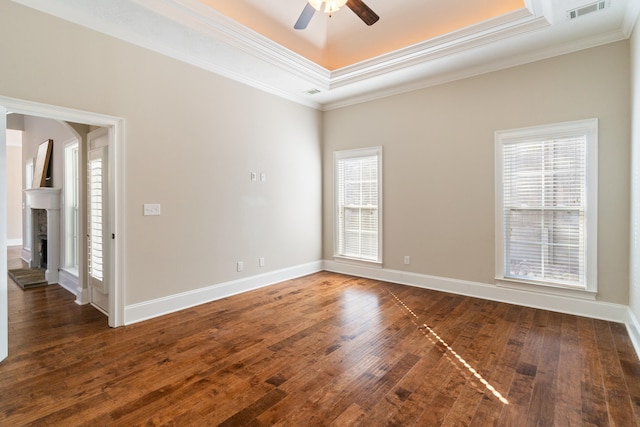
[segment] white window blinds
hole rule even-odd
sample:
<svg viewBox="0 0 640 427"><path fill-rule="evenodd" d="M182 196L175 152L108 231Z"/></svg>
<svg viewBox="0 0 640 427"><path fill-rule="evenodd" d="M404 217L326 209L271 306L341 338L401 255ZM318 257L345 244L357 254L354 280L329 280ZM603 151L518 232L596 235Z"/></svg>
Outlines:
<svg viewBox="0 0 640 427"><path fill-rule="evenodd" d="M351 258L368 261L380 262L380 153L380 149L366 149L337 152L335 157L336 185L336 255Z"/></svg>
<svg viewBox="0 0 640 427"><path fill-rule="evenodd" d="M589 178L588 151L590 134L584 128L571 131L564 130L554 135L530 138L518 138L502 141L501 148L502 175L496 178L502 179L501 219L502 273L505 278L526 280L587 288L588 264L587 249L588 235L587 212L592 208L588 188Z"/></svg>

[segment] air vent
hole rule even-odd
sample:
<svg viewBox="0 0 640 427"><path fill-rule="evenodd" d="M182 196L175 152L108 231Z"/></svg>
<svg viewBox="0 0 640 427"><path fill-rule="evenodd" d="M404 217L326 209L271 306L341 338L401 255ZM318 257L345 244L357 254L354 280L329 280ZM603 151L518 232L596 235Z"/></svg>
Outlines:
<svg viewBox="0 0 640 427"><path fill-rule="evenodd" d="M610 0L603 0L593 3L571 10L567 12L567 19L572 20L582 16L590 13L599 11L609 7L610 5Z"/></svg>
<svg viewBox="0 0 640 427"><path fill-rule="evenodd" d="M318 89L316 89L314 88L303 92L304 94L308 95L312 95L322 92Z"/></svg>

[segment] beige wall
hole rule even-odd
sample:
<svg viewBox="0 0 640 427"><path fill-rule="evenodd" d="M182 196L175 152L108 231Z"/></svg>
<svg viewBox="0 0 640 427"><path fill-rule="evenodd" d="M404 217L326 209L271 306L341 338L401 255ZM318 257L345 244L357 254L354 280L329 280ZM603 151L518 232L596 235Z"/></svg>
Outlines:
<svg viewBox="0 0 640 427"><path fill-rule="evenodd" d="M324 187L324 259L331 259L333 254L333 225L332 154L334 150L382 145L383 149L384 268L490 284L494 282L494 131L597 117L599 120L599 260L598 265L599 301L628 304L629 262L629 198L630 110L629 42L624 41L605 46L434 87L328 112L325 116ZM411 266L403 265L403 255L411 255Z"/></svg>
<svg viewBox="0 0 640 427"><path fill-rule="evenodd" d="M0 44L0 95L121 117L125 119L124 156L125 205L124 210L125 304L132 304L321 259L321 113L262 92L194 67L26 8L6 0L0 0L0 39L13 41ZM161 203L162 216L143 217L143 203ZM267 182L249 182L250 172L266 172ZM236 261L245 261L245 271L236 273ZM258 257L266 257L266 267L258 268Z"/></svg>
<svg viewBox="0 0 640 427"><path fill-rule="evenodd" d="M52 186L59 188L63 186L64 180L64 144L77 137L70 130L69 126L59 121L30 116L24 116L24 123L23 146L22 158L25 163L30 159L34 161L40 144L49 139L54 140L50 167L52 167Z"/></svg>
<svg viewBox="0 0 640 427"><path fill-rule="evenodd" d="M332 154L333 150L380 145L384 146L384 267L443 277L494 283L494 134L496 130L596 117L600 119L599 180L599 300L624 304L629 302L630 80L629 42L622 42L329 112L323 114L179 62L4 0L0 0L0 37L13 43L0 43L0 95L110 115L125 118L124 160L125 202L125 301L128 305L320 259L332 259ZM143 203L161 203L161 217L142 217ZM266 183L251 183L249 172L266 172ZM236 272L236 261L245 261L245 272ZM267 267L258 268L257 257L266 257ZM407 267L402 264L403 255L411 255L412 263Z"/></svg>

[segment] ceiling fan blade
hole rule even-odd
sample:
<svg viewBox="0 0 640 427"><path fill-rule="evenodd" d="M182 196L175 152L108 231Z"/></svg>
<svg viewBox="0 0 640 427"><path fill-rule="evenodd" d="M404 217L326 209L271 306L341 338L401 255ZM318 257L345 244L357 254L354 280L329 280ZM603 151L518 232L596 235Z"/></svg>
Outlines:
<svg viewBox="0 0 640 427"><path fill-rule="evenodd" d="M379 20L379 16L371 9L361 0L348 0L346 4L366 25L371 26Z"/></svg>
<svg viewBox="0 0 640 427"><path fill-rule="evenodd" d="M308 1L300 16L294 26L294 29L300 30L305 29L308 25L316 10Z"/></svg>

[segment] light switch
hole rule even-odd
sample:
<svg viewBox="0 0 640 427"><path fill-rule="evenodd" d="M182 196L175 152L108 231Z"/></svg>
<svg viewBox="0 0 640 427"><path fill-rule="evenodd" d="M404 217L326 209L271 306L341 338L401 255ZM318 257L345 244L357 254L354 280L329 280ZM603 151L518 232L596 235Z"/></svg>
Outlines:
<svg viewBox="0 0 640 427"><path fill-rule="evenodd" d="M160 204L144 204L143 207L143 215L146 216L156 216L160 215L161 211L160 208Z"/></svg>

